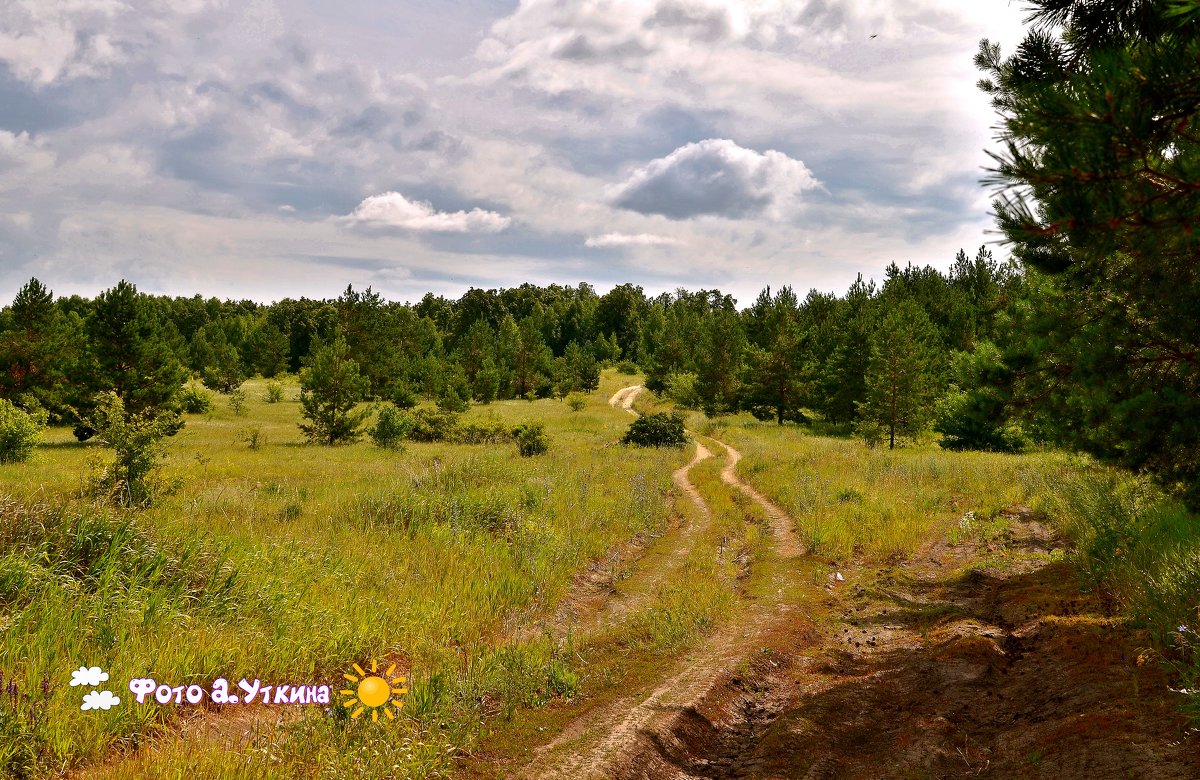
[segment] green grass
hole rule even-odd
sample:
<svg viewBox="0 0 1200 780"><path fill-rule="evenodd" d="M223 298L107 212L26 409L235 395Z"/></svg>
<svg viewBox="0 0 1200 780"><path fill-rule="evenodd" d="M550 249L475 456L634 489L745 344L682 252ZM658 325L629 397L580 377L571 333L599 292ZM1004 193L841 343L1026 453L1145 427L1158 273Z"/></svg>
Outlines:
<svg viewBox="0 0 1200 780"><path fill-rule="evenodd" d="M1070 469L1065 457L1051 454L1013 455L971 452L947 452L933 445L897 449L869 448L859 440L809 435L805 429L760 422L744 415L713 420L696 419L696 428L736 447L743 455L738 474L778 504L796 520L796 529L808 551L836 560L880 561L909 553L937 536L958 532L963 517L970 511L981 524L993 520L1003 508L1034 502L1046 479Z"/></svg>
<svg viewBox="0 0 1200 780"><path fill-rule="evenodd" d="M96 506L79 493L97 448L75 444L66 430L53 430L30 464L0 467L0 482L9 494L0 526L0 625L0 671L21 683L21 700L0 706L0 767L13 776L34 775L98 759L115 748L137 746L160 731L180 710L148 704L133 706L124 682L144 675L176 685L245 676L285 682L335 680L354 663L385 656L411 669L409 716L392 726L350 724L318 714L266 754L250 748L240 760L248 777L285 773L339 777L370 770L417 776L446 771L456 750L470 746L486 708L528 706L571 692L575 673L546 639L516 645L507 640L521 616L551 611L585 563L639 533L659 532L666 526L670 475L683 453L619 447L629 416L606 405L607 396L628 380L610 375L580 413L557 401L503 402L472 410L469 416L545 422L552 446L545 457L519 458L514 445L409 444L402 454L363 443L333 448L306 445L298 429L297 386L285 383L285 402L265 404L263 381L247 382L247 407L239 417L218 397L210 415L189 416L187 427L169 442L166 475L180 487L143 513L125 514ZM184 776L231 760L219 747L160 739L150 761L114 764L110 776ZM111 674L124 703L108 713L80 713L80 689L67 687L70 672L81 665L99 665ZM241 433L251 424L261 430L258 449L248 448ZM51 682L48 697L36 690L44 676ZM393 729L386 741L369 727ZM379 745L407 745L412 755Z"/></svg>
<svg viewBox="0 0 1200 780"><path fill-rule="evenodd" d="M265 381L248 382L244 414L235 415L223 397L168 442L167 480L179 486L149 509L131 514L98 505L82 494L98 448L75 443L68 430L53 429L30 463L0 465L0 574L0 673L19 684L19 696L0 695L0 776L33 777L84 767L97 778L444 776L476 747L516 756L580 710L652 680L662 665L749 604L809 603L831 569L817 560L784 561L773 554L762 509L719 481L723 452L706 440L715 457L693 470L693 479L714 513L681 557L673 555L683 528L702 521L689 500L674 495L669 474L690 457L690 451L620 446L631 416L606 404L614 390L639 380L609 372L578 413L561 401L509 401L471 409L468 420L545 424L551 448L543 457L519 458L515 444L408 444L399 452L361 443L333 448L306 444L299 430L298 387L287 380L282 403L265 403ZM1200 680L1200 644L1192 645L1200 590L1196 519L1140 482L1055 454L1008 455L946 452L929 445L890 451L739 416L712 421L693 413L690 429L729 443L743 452L739 474L791 514L804 544L825 560L873 563L904 556L939 536L954 541L1004 533L1002 510L1020 503L1042 511L1070 536L1085 580L1157 631L1160 649L1191 688ZM410 689L401 720L391 724L350 721L340 703L231 746L180 729L182 708L131 704L126 681L146 675L176 685L247 676L270 682L339 682L341 673L376 657L407 671ZM651 540L636 561L621 562L615 587L630 608L595 636L514 640L518 627L555 611L587 564L637 537ZM111 712L79 712L80 690L66 684L79 665L102 665L123 702ZM645 392L635 404L643 412L663 407ZM248 447L246 430L258 430L258 447Z"/></svg>

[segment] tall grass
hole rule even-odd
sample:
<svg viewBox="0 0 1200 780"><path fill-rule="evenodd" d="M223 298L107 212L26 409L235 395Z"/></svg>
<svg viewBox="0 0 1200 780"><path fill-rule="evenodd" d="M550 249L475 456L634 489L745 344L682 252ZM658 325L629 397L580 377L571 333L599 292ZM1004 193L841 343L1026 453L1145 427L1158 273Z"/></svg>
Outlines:
<svg viewBox="0 0 1200 780"><path fill-rule="evenodd" d="M809 435L804 429L759 422L745 416L697 422L698 428L737 447L744 456L738 474L776 502L796 520L796 529L809 551L837 560L856 559L875 561L906 554L940 534L946 534L969 511L982 520L993 518L1004 508L1033 501L1043 473L1058 474L1066 465L1064 457L1052 455L1015 456L989 453L952 453L930 446L901 449L869 448L858 440Z"/></svg>
<svg viewBox="0 0 1200 780"><path fill-rule="evenodd" d="M1180 688L1190 691L1181 702L1197 728L1200 724L1200 653L1200 518L1141 477L1094 466L1084 466L1046 492L1046 507L1062 524L1074 545L1076 563L1087 584L1099 592L1112 609L1121 611L1149 630L1158 651L1180 678Z"/></svg>
<svg viewBox="0 0 1200 780"><path fill-rule="evenodd" d="M266 403L261 382L250 382L242 416L224 408L189 417L186 429L169 441L168 473L183 487L141 514L119 514L79 497L90 448L71 442L69 431L55 430L30 465L0 467L0 482L9 496L0 507L0 671L22 691L16 699L0 696L0 775L39 776L153 742L132 761L115 761L98 774L116 777L203 775L213 767L237 764L242 776L426 776L445 772L456 752L470 746L484 717L570 695L579 682L564 649L544 639L510 642L512 620L553 610L584 565L639 533L658 533L666 526L670 473L682 453L619 447L629 416L604 402L622 381L609 376L581 415L556 401L494 403L487 412L511 424L534 419L545 423L553 445L545 457L518 458L513 444L411 444L402 454L365 444L333 448L304 445L295 400ZM147 676L176 685L223 677L337 682L343 670L374 657L395 659L409 672L410 704L402 721L389 727L349 722L337 704L269 738L238 747L174 737L162 730L180 715L177 707L124 704L104 714L79 711L80 689L67 687L70 671L82 665L104 667L117 694L130 678ZM238 435L249 421L265 434L257 450L243 446Z"/></svg>

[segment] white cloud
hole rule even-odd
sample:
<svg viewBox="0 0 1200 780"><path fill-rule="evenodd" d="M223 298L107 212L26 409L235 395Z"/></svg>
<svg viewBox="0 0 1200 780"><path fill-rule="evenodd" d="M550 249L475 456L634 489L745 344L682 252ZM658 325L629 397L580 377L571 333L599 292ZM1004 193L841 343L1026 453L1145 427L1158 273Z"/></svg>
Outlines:
<svg viewBox="0 0 1200 780"><path fill-rule="evenodd" d="M110 691L92 691L84 695L83 702L80 709L85 711L98 709L107 710L115 706L120 704L121 699Z"/></svg>
<svg viewBox="0 0 1200 780"><path fill-rule="evenodd" d="M61 79L106 75L111 67L124 61L127 49L145 42L145 26L140 18L142 14L120 0L60 0L54 3L43 0L13 0L5 3L0 19L0 61L7 65L17 78L42 87ZM133 23L127 26L118 24L118 20Z"/></svg>
<svg viewBox="0 0 1200 780"><path fill-rule="evenodd" d="M584 244L589 247L615 247L638 246L669 246L678 245L682 243L679 239L661 235L642 233L636 234L618 233L614 232L588 237Z"/></svg>
<svg viewBox="0 0 1200 780"><path fill-rule="evenodd" d="M79 686L94 687L109 679L109 675L98 666L88 667L81 666L79 669L72 671L71 686Z"/></svg>
<svg viewBox="0 0 1200 780"><path fill-rule="evenodd" d="M494 233L503 230L511 224L511 219L497 213L476 208L469 211L437 212L429 202L410 200L399 192L390 191L381 194L368 197L361 202L350 215L340 218L346 224L400 229L423 232L476 233Z"/></svg>
<svg viewBox="0 0 1200 780"><path fill-rule="evenodd" d="M680 147L668 155L634 171L626 181L611 192L611 202L617 207L645 214L658 214L677 220L706 215L739 218L762 216L780 217L794 203L800 192L822 186L803 163L773 149L760 153L741 147L728 139L709 139Z"/></svg>

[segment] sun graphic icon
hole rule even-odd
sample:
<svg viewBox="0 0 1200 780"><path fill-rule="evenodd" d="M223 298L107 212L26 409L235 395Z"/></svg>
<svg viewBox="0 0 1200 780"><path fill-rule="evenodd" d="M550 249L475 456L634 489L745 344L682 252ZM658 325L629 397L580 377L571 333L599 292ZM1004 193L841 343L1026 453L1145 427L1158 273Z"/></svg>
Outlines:
<svg viewBox="0 0 1200 780"><path fill-rule="evenodd" d="M357 719L369 710L373 722L377 722L381 710L390 719L395 719L395 715L403 706L403 702L399 697L408 692L407 687L392 687L406 682L406 676L393 676L396 668L394 663L382 674L378 673L378 662L373 659L370 666L371 670L370 675L357 664L352 665L358 675L344 674L344 678L357 686L353 689L344 689L340 691L343 695L352 697L343 703L346 708L355 708L351 714L351 719Z"/></svg>

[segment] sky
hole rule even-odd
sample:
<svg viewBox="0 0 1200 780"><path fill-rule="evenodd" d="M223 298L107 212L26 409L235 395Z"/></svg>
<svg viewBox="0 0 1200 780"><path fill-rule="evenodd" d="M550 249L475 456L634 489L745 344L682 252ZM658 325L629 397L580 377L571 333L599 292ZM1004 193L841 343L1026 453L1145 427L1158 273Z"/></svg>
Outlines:
<svg viewBox="0 0 1200 780"><path fill-rule="evenodd" d="M349 283L396 300L418 300L426 291L456 297L470 287L590 283L601 292L626 281L650 292L718 287L748 305L764 286L844 291L859 273L878 279L890 261L948 267L957 251L996 241L983 177L995 119L971 61L982 37L1010 52L1021 38L1026 8L1008 0L139 0L0 0L0 304L35 275L60 295L93 295L126 278L148 293L272 301L287 297L335 298Z"/></svg>

